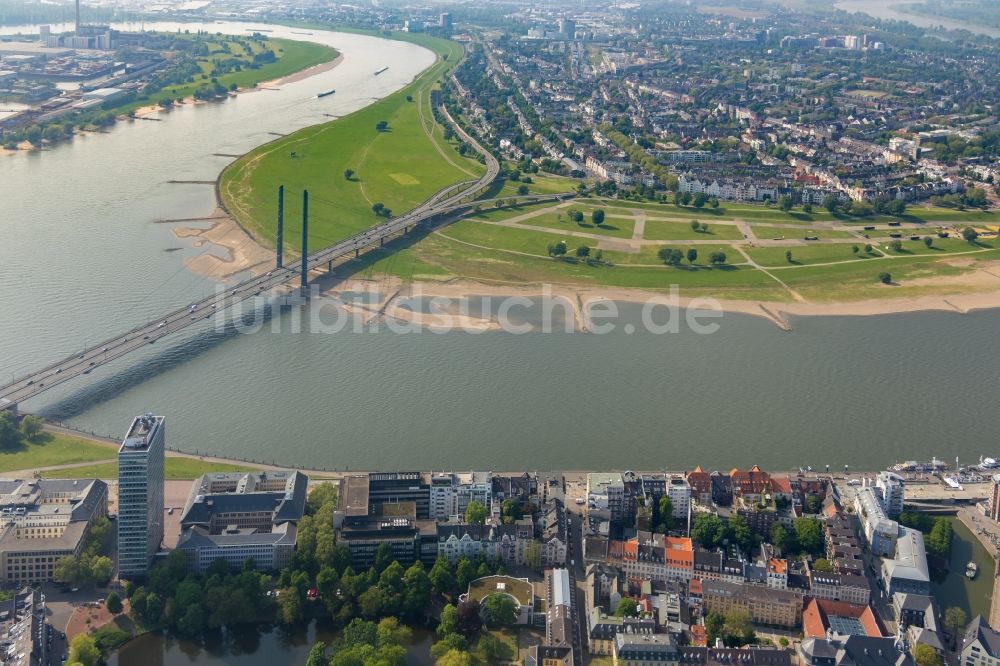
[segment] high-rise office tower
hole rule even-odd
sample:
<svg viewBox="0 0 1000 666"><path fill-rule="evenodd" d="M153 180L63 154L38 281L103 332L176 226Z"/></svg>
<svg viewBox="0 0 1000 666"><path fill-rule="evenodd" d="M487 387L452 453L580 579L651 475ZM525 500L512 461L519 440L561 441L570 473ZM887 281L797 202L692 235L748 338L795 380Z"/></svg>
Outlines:
<svg viewBox="0 0 1000 666"><path fill-rule="evenodd" d="M124 578L142 578L146 575L153 557L160 547L163 538L164 506L164 464L165 432L164 417L147 413L134 419L118 453L118 559L120 575Z"/></svg>

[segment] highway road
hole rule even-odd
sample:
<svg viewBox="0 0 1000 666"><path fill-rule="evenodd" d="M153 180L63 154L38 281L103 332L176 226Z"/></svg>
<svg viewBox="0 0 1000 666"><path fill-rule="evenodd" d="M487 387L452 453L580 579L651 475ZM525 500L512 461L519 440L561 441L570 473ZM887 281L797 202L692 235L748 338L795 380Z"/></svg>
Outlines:
<svg viewBox="0 0 1000 666"><path fill-rule="evenodd" d="M188 328L238 304L293 281L300 276L301 259L284 266L236 284L223 294L214 294L168 312L149 322L109 338L0 387L0 405L6 400L15 403L22 402L71 379L88 374L94 369L172 334ZM499 175L500 166L498 160L456 124L442 107L445 116L452 124L457 134L485 158L487 172L477 180L451 185L438 192L424 203L401 216L383 222L309 255L305 262L308 271L348 256L352 256L381 245L385 240L407 232L411 227L441 215L468 207L472 201L486 192Z"/></svg>

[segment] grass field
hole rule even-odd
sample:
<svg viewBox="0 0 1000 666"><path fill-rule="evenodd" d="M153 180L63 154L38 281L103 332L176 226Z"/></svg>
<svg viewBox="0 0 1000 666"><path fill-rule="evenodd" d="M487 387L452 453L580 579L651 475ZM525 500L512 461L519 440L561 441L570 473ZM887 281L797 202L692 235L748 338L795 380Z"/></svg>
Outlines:
<svg viewBox="0 0 1000 666"><path fill-rule="evenodd" d="M263 46L255 45L255 51L259 51L266 47L274 51L278 57L275 62L262 65L257 69L246 68L241 71L227 73L218 77L219 83L228 89L233 83L239 88L251 88L262 82L278 79L315 65L333 60L339 55L334 49L314 43L283 39L268 39ZM199 60L199 65L207 78L196 78L193 82L180 85L173 85L111 109L117 115L125 114L145 106L153 104L166 97L173 99L180 99L190 97L198 87L211 83L209 73L212 69L214 61L220 59L221 55L217 54L208 56ZM225 57L236 57L243 48L233 41L230 47L234 54ZM253 54L245 54L248 64Z"/></svg>
<svg viewBox="0 0 1000 666"><path fill-rule="evenodd" d="M302 130L261 147L240 158L223 172L219 188L225 207L259 238L273 245L278 184L286 184L294 195L285 199L286 218L294 220L301 218L301 189L310 190L310 247L318 249L379 222L370 207L378 201L397 214L410 210L447 185L480 176L486 168L476 160L460 157L451 143L445 141L433 121L429 98L435 83L461 60L462 48L458 43L425 35L410 35L404 37L436 52L438 61L403 89L341 119ZM297 224L287 226L284 238L291 248L301 243ZM387 131L376 131L376 124L383 120L388 123ZM342 176L347 168L355 171L351 181Z"/></svg>
<svg viewBox="0 0 1000 666"><path fill-rule="evenodd" d="M575 222L569 219L567 211L554 211L523 220L518 224L548 228L558 231L580 232L619 238L632 238L635 220L606 217L604 224L598 227L592 223L590 215L586 214L583 222Z"/></svg>
<svg viewBox="0 0 1000 666"><path fill-rule="evenodd" d="M706 221L709 229L705 232L694 232L689 223L681 222L667 222L655 220L646 220L644 238L651 240L740 240L744 236L735 225L712 224Z"/></svg>
<svg viewBox="0 0 1000 666"><path fill-rule="evenodd" d="M203 461L191 458L173 457L166 457L165 462L165 478L176 480L194 479L203 474L213 472L230 472L251 471L257 468ZM42 472L42 477L55 478L91 478L112 479L117 478L117 461L106 463Z"/></svg>
<svg viewBox="0 0 1000 666"><path fill-rule="evenodd" d="M45 467L64 464L71 464L115 459L116 449L90 441L57 433L44 432L36 442L24 444L18 450L0 452L0 472Z"/></svg>

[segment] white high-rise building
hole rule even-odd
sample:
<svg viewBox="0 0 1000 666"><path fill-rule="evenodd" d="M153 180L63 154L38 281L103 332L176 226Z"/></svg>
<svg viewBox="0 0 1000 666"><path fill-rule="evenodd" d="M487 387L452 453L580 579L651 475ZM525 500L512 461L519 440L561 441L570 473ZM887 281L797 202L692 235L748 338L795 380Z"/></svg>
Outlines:
<svg viewBox="0 0 1000 666"><path fill-rule="evenodd" d="M141 578L146 575L153 557L160 547L164 533L164 480L165 418L148 413L134 419L118 453L118 560L120 575L125 578Z"/></svg>
<svg viewBox="0 0 1000 666"><path fill-rule="evenodd" d="M876 488L880 497L882 506L888 516L893 518L897 517L903 512L905 491L905 484L904 480L900 475L887 471L883 471L878 476L876 482Z"/></svg>
<svg viewBox="0 0 1000 666"><path fill-rule="evenodd" d="M433 474L431 478L429 515L430 519L447 520L453 516L464 516L468 504L475 499L490 511L492 507L492 474L488 472L454 473Z"/></svg>
<svg viewBox="0 0 1000 666"><path fill-rule="evenodd" d="M690 509L692 492L691 487L687 480L681 475L669 477L667 484L667 494L670 499L675 520L678 525L685 526Z"/></svg>

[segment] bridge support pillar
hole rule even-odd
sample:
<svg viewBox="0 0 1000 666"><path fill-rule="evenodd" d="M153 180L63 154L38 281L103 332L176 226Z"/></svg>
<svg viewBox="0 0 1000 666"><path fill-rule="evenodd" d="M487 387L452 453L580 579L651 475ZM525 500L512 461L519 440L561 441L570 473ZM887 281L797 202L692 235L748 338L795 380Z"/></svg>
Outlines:
<svg viewBox="0 0 1000 666"><path fill-rule="evenodd" d="M283 266L283 236L284 216L283 211L284 185L278 187L278 202L277 225L276 248L276 268L280 270Z"/></svg>
<svg viewBox="0 0 1000 666"><path fill-rule="evenodd" d="M328 267L327 271L330 275L333 272L332 259L328 261Z"/></svg>
<svg viewBox="0 0 1000 666"><path fill-rule="evenodd" d="M355 258L358 258L360 255L360 250L361 249L357 248L355 250Z"/></svg>
<svg viewBox="0 0 1000 666"><path fill-rule="evenodd" d="M308 280L308 191L303 189L302 235L301 271L300 276L300 287L303 295L306 295Z"/></svg>
<svg viewBox="0 0 1000 666"><path fill-rule="evenodd" d="M379 242L379 246L382 247L384 246L384 237L380 237Z"/></svg>

